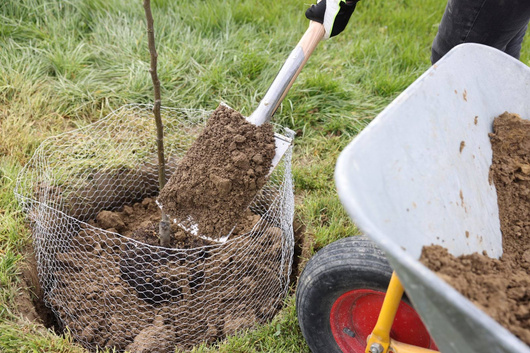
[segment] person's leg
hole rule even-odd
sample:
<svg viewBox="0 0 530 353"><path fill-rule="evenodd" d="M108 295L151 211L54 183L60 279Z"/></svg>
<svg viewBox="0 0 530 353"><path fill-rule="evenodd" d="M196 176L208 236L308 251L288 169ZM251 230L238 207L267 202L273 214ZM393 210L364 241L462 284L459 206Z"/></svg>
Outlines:
<svg viewBox="0 0 530 353"><path fill-rule="evenodd" d="M522 42L530 17L530 0L449 0L443 16L436 36L433 42L431 60L433 64L437 61L451 49L458 44L470 42L485 44L496 48L518 58Z"/></svg>
<svg viewBox="0 0 530 353"><path fill-rule="evenodd" d="M521 29L519 33L508 43L504 52L516 58L517 59L519 59L522 45L522 42L526 32L528 26L525 26L525 27Z"/></svg>

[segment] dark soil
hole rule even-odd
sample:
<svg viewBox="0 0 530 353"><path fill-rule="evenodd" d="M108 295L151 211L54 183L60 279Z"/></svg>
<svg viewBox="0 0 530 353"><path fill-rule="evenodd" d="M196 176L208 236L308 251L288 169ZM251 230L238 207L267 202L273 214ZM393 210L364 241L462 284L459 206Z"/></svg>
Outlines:
<svg viewBox="0 0 530 353"><path fill-rule="evenodd" d="M48 328L52 329L56 332L61 332L62 329L56 319L52 311L45 305L43 299L44 293L38 279L37 266L35 255L31 246L25 248L25 261L21 264L22 279L21 277L20 289L17 293L15 301L17 307L17 311L25 318L32 322L36 322L41 324Z"/></svg>
<svg viewBox="0 0 530 353"><path fill-rule="evenodd" d="M303 270L308 260L311 258L312 254L311 248L314 241L314 235L313 235L306 231L305 225L295 216L293 223L294 241L294 247L292 269L289 280L291 293L289 294L294 294L299 275Z"/></svg>
<svg viewBox="0 0 530 353"><path fill-rule="evenodd" d="M61 320L74 334L75 338L89 348L102 347L113 347L120 351L126 349L131 352L172 352L175 347L186 350L202 342L211 342L270 319L280 309L282 245L283 232L263 217L247 209L238 224L229 242L219 245L185 233L177 226L172 226L172 244L180 248L167 248L147 246L143 243L157 245L160 213L154 199L146 199L116 212L102 211L75 235L70 247L56 255L61 265L53 277L60 285L54 288L50 301L53 308L60 316ZM128 239L114 232L133 238Z"/></svg>
<svg viewBox="0 0 530 353"><path fill-rule="evenodd" d="M112 232L116 232L115 223L127 235L142 242L154 245L158 244L156 225L160 217L152 199L147 199L143 202L124 207L121 212L113 212L101 211L96 220L89 222L95 226L103 227ZM28 247L25 252L25 261L22 270L22 286L16 299L17 311L28 320L38 323L60 334L64 329L51 310L43 301L44 293L40 285L37 274L37 262L32 248ZM154 327L143 329L134 339L125 337L116 346L122 347L132 340L127 346L129 352L151 352L153 347L162 352L171 351L174 346L185 348L190 346L184 343L174 343L179 339L170 334L165 342L158 331L161 325L160 318L155 318L153 322ZM295 242L292 269L290 277L290 287L293 291L299 274L310 257L310 249L312 242L312 235L306 234L305 227L296 218L293 223ZM152 303L164 301L164 295L145 295L146 291L142 291L139 280L133 280L132 274L138 270L131 265L131 258L127 257L128 261L124 261L120 269L121 281L125 281L136 290L137 297ZM182 239L181 229L172 228L172 246L186 248L199 246L209 243L196 237L187 237ZM251 212L247 212L247 217L240 222L241 226L235 230L235 234L242 234L252 228L255 224L260 222L261 217ZM87 331L79 331L80 339L90 346L98 344L94 337L84 337ZM86 283L80 287L81 293L92 293L94 288ZM75 306L70 304L63 310L56 308L63 317L65 312L75 312ZM165 289L169 295L172 289L175 295L180 295L180 291L174 289L170 286ZM86 257L85 251L79 251L81 263ZM81 235L91 234L90 228L86 226ZM89 282L97 282L96 275L89 276ZM138 279L144 278L147 271L139 274L135 273ZM129 318L123 315L123 323L129 325ZM86 264L87 269L94 266L94 260ZM219 330L216 335L222 337L226 334ZM107 332L108 337L115 336L116 332ZM113 277L104 280L112 282L117 281ZM76 242L78 247L82 248L83 242ZM99 303L94 310L100 309L103 304ZM95 330L98 332L107 328L104 326ZM206 341L213 341L214 337L206 337ZM153 342L159 342L163 346L159 348ZM274 313L280 305L273 305ZM94 301L96 297L91 294L89 299ZM263 322L266 318L262 317L257 322ZM273 245L269 243L262 243L263 246ZM260 247L256 247L256 251L263 251ZM136 310L136 306L132 306L131 310ZM153 268L148 260L148 267ZM268 247L265 251L271 254ZM234 315L238 315L238 311L234 311ZM133 268L127 269L127 264ZM75 273L71 279L75 280ZM96 249L90 247L84 249ZM125 296L120 300L126 300ZM121 317L118 313L115 317Z"/></svg>
<svg viewBox="0 0 530 353"><path fill-rule="evenodd" d="M229 233L257 193L265 184L275 152L273 125L265 124L258 127L246 121L241 114L225 106L220 106L213 113L203 131L181 161L176 170L160 193L158 200L163 206L164 212L180 223L187 224L189 217L198 225L198 233L216 239Z"/></svg>
<svg viewBox="0 0 530 353"><path fill-rule="evenodd" d="M43 287L28 282L28 287L36 286L40 299L33 302L42 304L43 295L58 321L50 320L50 310L32 310L30 302L37 298L25 295L18 309L32 320L39 320L59 331L66 326L77 341L89 349L110 347L118 351L143 352L172 352L176 348L186 350L200 343L212 342L239 331L270 320L280 308L287 289L290 266L285 248L290 242L279 224L282 204L278 190L268 187L266 183L275 151L274 134L270 123L257 127L249 123L238 113L226 107L219 107L209 120L205 129L183 159L169 161L166 166L173 174L159 198L167 212L180 222L171 224L171 242L168 248L159 246L160 209L154 198L157 194L155 165L150 163L135 170L94 171L79 190L64 190L59 187L43 184L37 186L35 192L39 199L48 200L55 208L46 209L49 218L58 218L49 232L62 234L58 241L40 250L40 264L46 270L40 279ZM198 223L200 235L208 236L210 240L191 234L182 227L188 216ZM219 243L214 240L231 231L228 242ZM303 238L298 227L297 241ZM303 250L296 247L297 255ZM34 276L34 269L27 277Z"/></svg>
<svg viewBox="0 0 530 353"><path fill-rule="evenodd" d="M493 152L493 159L490 174L497 191L501 229L503 236L503 255L499 260L490 258L485 254L475 254L461 256L457 258L448 253L447 249L439 246L424 247L420 261L432 270L480 308L527 344L530 344L530 173L530 121L522 119L516 114L505 113L494 120L494 133L490 135Z"/></svg>

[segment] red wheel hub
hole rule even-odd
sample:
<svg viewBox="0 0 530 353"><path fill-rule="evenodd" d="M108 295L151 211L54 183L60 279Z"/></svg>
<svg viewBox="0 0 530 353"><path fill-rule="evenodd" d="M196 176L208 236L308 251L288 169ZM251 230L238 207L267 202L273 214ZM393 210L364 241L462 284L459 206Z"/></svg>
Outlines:
<svg viewBox="0 0 530 353"><path fill-rule="evenodd" d="M371 333L377 321L382 304L386 293L367 289L353 290L344 294L336 300L332 307L330 315L330 321L332 333L336 342L344 353L358 353L365 352L366 346L367 338ZM401 342L429 349L437 350L436 346L415 310L409 305L401 301L390 334L391 338Z"/></svg>

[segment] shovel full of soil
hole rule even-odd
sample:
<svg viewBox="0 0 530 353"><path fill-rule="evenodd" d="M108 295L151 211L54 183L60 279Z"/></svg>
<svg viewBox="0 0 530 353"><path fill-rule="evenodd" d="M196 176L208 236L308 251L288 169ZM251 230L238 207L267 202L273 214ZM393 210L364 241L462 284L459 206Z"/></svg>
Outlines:
<svg viewBox="0 0 530 353"><path fill-rule="evenodd" d="M267 177L277 164L291 143L290 139L275 133L270 122L273 115L304 65L324 34L324 27L319 23L311 22L309 27L295 48L291 53L256 110L247 119L236 111L224 105L220 105L213 113L203 131L183 158L158 197L159 205L172 221L193 234L219 241L225 241L241 216L250 203L265 184Z"/></svg>

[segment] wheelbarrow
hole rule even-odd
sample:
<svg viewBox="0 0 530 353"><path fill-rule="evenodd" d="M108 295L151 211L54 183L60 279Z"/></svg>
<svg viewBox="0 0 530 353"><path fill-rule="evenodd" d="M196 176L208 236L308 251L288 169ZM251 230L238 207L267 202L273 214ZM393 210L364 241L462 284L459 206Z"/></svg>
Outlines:
<svg viewBox="0 0 530 353"><path fill-rule="evenodd" d="M339 196L349 215L366 236L351 237L328 245L310 260L301 276L297 293L297 308L300 326L312 351L339 352L403 353L440 351L457 353L478 352L530 352L530 348L418 261L423 245L441 245L455 256L486 251L489 256L497 258L502 255L502 239L495 186L487 179L493 158L488 133L492 132L493 119L506 111L530 118L530 69L519 61L495 49L477 44L463 44L456 47L423 74L376 117L344 150L337 161L335 179ZM462 207L461 197L465 198L466 207ZM460 149L464 140L465 150Z"/></svg>

